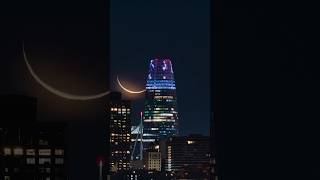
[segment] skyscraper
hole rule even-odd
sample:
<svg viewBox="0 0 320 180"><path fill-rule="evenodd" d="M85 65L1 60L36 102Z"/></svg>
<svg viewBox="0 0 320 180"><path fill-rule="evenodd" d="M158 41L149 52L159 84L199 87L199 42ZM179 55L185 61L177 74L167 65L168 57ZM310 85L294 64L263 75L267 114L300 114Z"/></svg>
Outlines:
<svg viewBox="0 0 320 180"><path fill-rule="evenodd" d="M177 104L176 89L173 70L171 61L168 59L154 59L150 61L149 71L147 76L146 85L146 93L144 114L143 131L143 136L144 142L148 143L163 139L178 134L178 119Z"/></svg>
<svg viewBox="0 0 320 180"><path fill-rule="evenodd" d="M112 92L110 95L110 102L108 106L108 109L110 116L108 119L109 123L110 141L109 139L110 145L110 150L107 157L109 165L109 171L114 172L124 170L128 170L130 166L130 145L131 123L130 114L131 108L130 101L124 100L121 99L121 92Z"/></svg>

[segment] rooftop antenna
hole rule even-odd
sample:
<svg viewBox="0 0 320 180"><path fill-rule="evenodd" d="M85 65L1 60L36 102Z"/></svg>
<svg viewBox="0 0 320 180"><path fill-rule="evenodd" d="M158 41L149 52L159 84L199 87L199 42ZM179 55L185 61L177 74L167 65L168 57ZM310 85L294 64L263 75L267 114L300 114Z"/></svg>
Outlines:
<svg viewBox="0 0 320 180"><path fill-rule="evenodd" d="M143 113L141 110L140 117L140 160L142 160L143 156Z"/></svg>

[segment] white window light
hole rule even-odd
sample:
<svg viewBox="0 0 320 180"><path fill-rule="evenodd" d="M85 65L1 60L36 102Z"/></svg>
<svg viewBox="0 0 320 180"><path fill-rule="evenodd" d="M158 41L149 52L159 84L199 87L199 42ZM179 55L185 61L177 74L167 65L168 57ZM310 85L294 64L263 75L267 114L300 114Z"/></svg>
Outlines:
<svg viewBox="0 0 320 180"><path fill-rule="evenodd" d="M50 164L51 163L51 159L49 158L39 158L39 164Z"/></svg>
<svg viewBox="0 0 320 180"><path fill-rule="evenodd" d="M23 155L23 149L21 148L14 148L13 153L15 155Z"/></svg>
<svg viewBox="0 0 320 180"><path fill-rule="evenodd" d="M64 150L62 149L55 149L55 155L64 155Z"/></svg>
<svg viewBox="0 0 320 180"><path fill-rule="evenodd" d="M35 158L26 158L26 163L29 164L35 164Z"/></svg>
<svg viewBox="0 0 320 180"><path fill-rule="evenodd" d="M4 151L4 155L11 155L12 153L11 148L4 148L3 151Z"/></svg>
<svg viewBox="0 0 320 180"><path fill-rule="evenodd" d="M51 149L39 149L39 155L42 156L50 156L51 154Z"/></svg>

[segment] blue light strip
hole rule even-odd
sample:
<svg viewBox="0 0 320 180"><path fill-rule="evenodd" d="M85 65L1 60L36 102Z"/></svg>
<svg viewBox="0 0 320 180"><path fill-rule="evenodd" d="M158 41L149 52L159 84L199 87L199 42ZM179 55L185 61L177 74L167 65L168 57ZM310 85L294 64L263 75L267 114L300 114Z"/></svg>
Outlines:
<svg viewBox="0 0 320 180"><path fill-rule="evenodd" d="M171 87L175 87L175 84L173 83L147 83L146 85L147 87L151 86L155 86L164 87L164 86Z"/></svg>
<svg viewBox="0 0 320 180"><path fill-rule="evenodd" d="M163 82L168 83L173 83L173 85L175 81L173 80L147 80L147 83L165 83Z"/></svg>
<svg viewBox="0 0 320 180"><path fill-rule="evenodd" d="M176 89L175 84L176 83L172 80L148 80L146 85L146 89Z"/></svg>
<svg viewBox="0 0 320 180"><path fill-rule="evenodd" d="M177 89L174 87L146 87L146 89Z"/></svg>

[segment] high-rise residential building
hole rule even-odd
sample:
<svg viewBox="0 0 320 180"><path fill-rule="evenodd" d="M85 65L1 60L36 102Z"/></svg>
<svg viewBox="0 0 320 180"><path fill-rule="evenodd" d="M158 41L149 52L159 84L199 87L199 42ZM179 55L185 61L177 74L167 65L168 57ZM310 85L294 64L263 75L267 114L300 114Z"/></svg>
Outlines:
<svg viewBox="0 0 320 180"><path fill-rule="evenodd" d="M54 179L59 180L66 180L67 178L66 170L65 143L65 130L66 126L64 123L50 122L36 122L36 100L37 99L23 96L0 96L1 102L0 114L7 114L0 124L0 179L10 180L19 179L39 179L50 180Z"/></svg>
<svg viewBox="0 0 320 180"><path fill-rule="evenodd" d="M145 104L143 126L143 138L147 147L150 142L154 142L158 140L164 139L168 137L173 136L178 134L178 120L177 103L176 88L173 69L171 61L168 59L153 59L150 63L149 69L146 82L146 87Z"/></svg>
<svg viewBox="0 0 320 180"><path fill-rule="evenodd" d="M110 145L109 151L107 156L107 160L109 172L113 173L118 171L127 170L130 168L130 158L131 148L130 150L131 140L130 138L131 134L131 120L130 116L131 112L131 105L130 101L122 100L120 92L110 92L110 101L107 108L109 116L108 120L109 136L110 137L109 141Z"/></svg>
<svg viewBox="0 0 320 180"><path fill-rule="evenodd" d="M209 179L210 169L210 147L209 137L200 135L189 135L191 136L172 137L168 138L166 143L167 155L165 166L166 171L170 171L174 174L176 178L188 179L192 178L201 179Z"/></svg>

